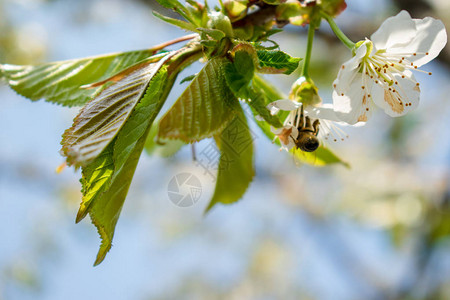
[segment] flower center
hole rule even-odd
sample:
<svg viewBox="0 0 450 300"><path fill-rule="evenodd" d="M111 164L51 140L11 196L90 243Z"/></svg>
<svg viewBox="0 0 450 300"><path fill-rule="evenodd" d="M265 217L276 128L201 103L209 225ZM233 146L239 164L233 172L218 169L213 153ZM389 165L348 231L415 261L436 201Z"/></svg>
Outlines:
<svg viewBox="0 0 450 300"><path fill-rule="evenodd" d="M389 53L384 49L377 50L374 54L372 54L363 56L360 66L360 71L363 75L362 85L361 88L365 90L363 102L369 98L371 98L368 85L369 78L376 84L382 85L385 91L385 101L391 106L393 110L399 113L403 111L403 106L411 106L411 103L404 103L403 98L400 92L402 88L398 82L399 78L405 79L415 83L414 89L419 89L419 83L417 83L409 76L405 72L405 70L414 70L426 73L430 75L433 73L420 70L414 63L407 59L407 57L413 57L419 54L429 55L426 53Z"/></svg>
<svg viewBox="0 0 450 300"><path fill-rule="evenodd" d="M406 58L404 57L415 56L422 53L410 53L406 54L402 53L387 53L386 50L377 50L374 55L367 56L363 58L363 63L366 67L365 73L373 78L375 77L381 80L386 83L390 86L397 83L396 82L394 75L399 75L403 78L407 77L402 73L406 70L414 70L422 72L427 73L431 76L431 72L427 72L422 70L419 70L417 66ZM423 54L428 55L428 52Z"/></svg>

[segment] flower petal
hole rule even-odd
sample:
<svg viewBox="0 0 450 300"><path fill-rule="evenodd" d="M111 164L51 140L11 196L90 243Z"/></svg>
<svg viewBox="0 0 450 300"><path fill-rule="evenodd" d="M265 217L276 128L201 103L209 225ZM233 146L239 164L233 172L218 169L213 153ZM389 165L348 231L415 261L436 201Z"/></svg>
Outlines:
<svg viewBox="0 0 450 300"><path fill-rule="evenodd" d="M289 111L291 111L297 109L301 104L297 102L292 101L287 99L281 99L268 104L267 106L267 110L268 108L273 116L274 115L277 114L280 110Z"/></svg>
<svg viewBox="0 0 450 300"><path fill-rule="evenodd" d="M362 59L367 53L367 47L365 42L356 51L355 56L343 64L340 69L338 75L336 79L333 83L333 87L335 91L339 94L345 93L349 90L352 80L356 77L359 70Z"/></svg>
<svg viewBox="0 0 450 300"><path fill-rule="evenodd" d="M295 144L294 140L298 137L298 130L294 126L288 125L281 128L275 128L271 127L271 131L275 134L278 139L280 140L281 148L286 150L288 151L293 148Z"/></svg>
<svg viewBox="0 0 450 300"><path fill-rule="evenodd" d="M319 107L309 107L305 110L305 114L313 119L319 119L319 129L318 138L322 140L326 140L341 141L346 139L347 135L338 125L347 125L338 118L332 104L324 104Z"/></svg>
<svg viewBox="0 0 450 300"><path fill-rule="evenodd" d="M287 151L289 151L296 146L293 140L291 139L290 138L288 144L282 144L281 148Z"/></svg>
<svg viewBox="0 0 450 300"><path fill-rule="evenodd" d="M333 106L332 104L323 104L322 106L318 107L307 107L304 114L314 119L327 120L333 121L335 122L339 122L340 120L337 116Z"/></svg>
<svg viewBox="0 0 450 300"><path fill-rule="evenodd" d="M397 45L391 49L388 50L389 53L411 53L411 56L405 56L408 60L414 63L418 67L419 67L427 63L436 57L445 46L447 42L447 34L443 23L439 20L429 17L422 19L413 19L416 29L413 39L407 43Z"/></svg>
<svg viewBox="0 0 450 300"><path fill-rule="evenodd" d="M284 127L277 128L272 126L271 125L270 130L273 134L277 135L281 134L284 129Z"/></svg>
<svg viewBox="0 0 450 300"><path fill-rule="evenodd" d="M335 90L333 93L333 104L336 115L340 120L352 125L358 122L366 122L370 115L371 111L369 109L370 99L368 96L370 93L370 88L362 89L363 76L359 76L354 79L350 85L347 93L345 95L344 93L338 94ZM372 81L368 81L369 84Z"/></svg>
<svg viewBox="0 0 450 300"><path fill-rule="evenodd" d="M403 79L400 73L393 75L398 83L390 86L378 84L374 86L372 90L374 103L385 111L385 113L392 117L402 116L415 109L419 105L420 89L413 75L410 71L406 71L402 74L406 76Z"/></svg>
<svg viewBox="0 0 450 300"><path fill-rule="evenodd" d="M416 27L414 22L408 12L403 9L400 13L395 16L389 18L384 21L376 32L371 35L371 39L374 45L377 50L388 49L398 44L404 45L409 42L413 39L416 32Z"/></svg>

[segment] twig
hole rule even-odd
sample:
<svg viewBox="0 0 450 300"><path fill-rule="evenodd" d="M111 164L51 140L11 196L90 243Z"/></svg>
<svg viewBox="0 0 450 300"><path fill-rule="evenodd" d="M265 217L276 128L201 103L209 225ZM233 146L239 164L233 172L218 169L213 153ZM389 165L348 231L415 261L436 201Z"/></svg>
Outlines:
<svg viewBox="0 0 450 300"><path fill-rule="evenodd" d="M151 51L156 52L165 48L168 46L170 46L181 42L193 39L199 36L195 33L193 34L192 34L180 37L170 41L165 42L161 44L155 46L149 49Z"/></svg>

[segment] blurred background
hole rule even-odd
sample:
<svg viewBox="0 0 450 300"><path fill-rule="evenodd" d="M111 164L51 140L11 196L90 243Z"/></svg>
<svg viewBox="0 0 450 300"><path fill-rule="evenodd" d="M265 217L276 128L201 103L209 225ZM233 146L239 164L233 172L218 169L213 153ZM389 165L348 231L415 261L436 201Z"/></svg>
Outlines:
<svg viewBox="0 0 450 300"><path fill-rule="evenodd" d="M434 75L415 74L423 90L419 109L405 117L393 119L378 110L366 126L358 128L344 128L350 137L346 141L328 145L351 165L350 169L337 165L321 168L296 165L290 156L280 152L254 126L257 176L243 199L232 206L217 206L205 217L203 212L213 192L215 179L191 159L190 146L168 158L143 154L117 226L113 248L100 266L91 267L100 242L95 228L87 218L76 226L74 221L81 197L78 172L68 169L57 175L54 169L64 161L59 153L61 134L69 127L78 109L69 109L41 101L33 103L15 93L4 85L0 85L0 300L19 299L386 299L450 299L450 101L450 46L437 59L424 67ZM152 1L88 0L0 0L0 63L29 64L145 48L185 34L155 19L150 12L160 7ZM450 29L450 2L446 0L347 0L348 8L336 21L354 41L369 37L387 17L406 9L415 17L433 16L442 20ZM351 57L349 51L334 38L327 24L323 24L315 41L311 71L325 102L331 102L331 85L341 63ZM183 172L194 174L201 182L202 192L198 203L188 208L177 207L168 199L167 186L172 177ZM303 57L305 46L305 28L287 27L285 32L273 38L291 55ZM286 94L297 75L269 77ZM172 103L185 86L177 83L169 99ZM197 71L200 66L194 66L180 75L180 79ZM196 147L200 151L210 143L206 140Z"/></svg>

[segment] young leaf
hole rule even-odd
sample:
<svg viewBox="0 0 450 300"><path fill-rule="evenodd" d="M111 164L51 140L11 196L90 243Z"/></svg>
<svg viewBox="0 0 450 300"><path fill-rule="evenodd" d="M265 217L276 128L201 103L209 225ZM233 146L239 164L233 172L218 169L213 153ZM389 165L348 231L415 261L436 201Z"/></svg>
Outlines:
<svg viewBox="0 0 450 300"><path fill-rule="evenodd" d="M263 90L256 85L252 83L255 67L254 60L250 52L239 50L235 52L235 54L233 63L229 63L225 65L225 75L227 83L230 88L237 97L245 99L249 99L248 103L262 117L271 125L277 127L281 127L282 125L277 116L272 116L266 107L270 102L265 95Z"/></svg>
<svg viewBox="0 0 450 300"><path fill-rule="evenodd" d="M228 85L235 95L238 97L245 99L251 98L251 95L249 93L249 86L252 79L253 79L255 67L252 56L248 52L244 51L236 51L235 54L233 63L229 63L225 65L225 77Z"/></svg>
<svg viewBox="0 0 450 300"><path fill-rule="evenodd" d="M178 52L173 52L166 55L157 62L142 66L106 88L83 108L74 120L73 126L64 133L62 143L63 147L62 150L67 159L69 165L83 166L89 163L102 152L118 133L138 102L144 94L150 81L168 59Z"/></svg>
<svg viewBox="0 0 450 300"><path fill-rule="evenodd" d="M90 89L81 89L80 86L103 80L132 65L149 57L155 53L152 49L119 53L101 56L78 59L49 63L33 66L20 66L16 65L0 64L0 71L1 75L5 80L17 93L34 101L42 99L69 107L83 105L96 94L101 90L101 87Z"/></svg>
<svg viewBox="0 0 450 300"><path fill-rule="evenodd" d="M282 127L282 123L279 118L279 117L275 115L271 115L269 110L267 109L267 105L272 101L268 101L268 99L262 90L254 87L252 89L252 95L251 99L248 103L252 109L258 113L258 115L262 117L268 124L273 126L277 128Z"/></svg>
<svg viewBox="0 0 450 300"><path fill-rule="evenodd" d="M199 30L202 34L203 35L202 38L205 39L204 35L208 36L214 40L217 41L219 41L226 36L224 32L220 30L216 29L206 28L198 28L198 32Z"/></svg>
<svg viewBox="0 0 450 300"><path fill-rule="evenodd" d="M196 76L198 74L192 74L194 75L190 75L184 78L180 81L180 84L182 84L186 82L192 81Z"/></svg>
<svg viewBox="0 0 450 300"><path fill-rule="evenodd" d="M257 53L260 63L260 67L261 67L260 71L263 73L268 73L272 74L277 73L281 73L289 75L290 74L297 69L299 63L302 58L297 58L289 56L289 55L282 51L276 51L258 50Z"/></svg>
<svg viewBox="0 0 450 300"><path fill-rule="evenodd" d="M244 194L252 180L255 173L253 162L253 143L254 135L249 128L242 110L240 111L224 130L221 134L215 137L216 143L221 152L216 185L213 196L206 210L209 211L216 203L230 204L239 200Z"/></svg>
<svg viewBox="0 0 450 300"><path fill-rule="evenodd" d="M135 108L130 117L113 141L93 162L82 168L83 200L77 216L78 223L88 212L101 237L102 241L95 263L96 266L102 261L111 247L115 227L137 164L150 128L164 101L173 83L173 79L167 80L167 69L163 68L154 77L150 83L145 94Z"/></svg>
<svg viewBox="0 0 450 300"><path fill-rule="evenodd" d="M83 195L81 204L76 217L76 223L82 220L87 214L90 206L93 200L101 196L101 195L110 185L112 175L114 172L113 149L114 143L111 143L94 161L82 169L82 176L81 180L82 186L82 193Z"/></svg>
<svg viewBox="0 0 450 300"><path fill-rule="evenodd" d="M226 83L223 67L228 61L226 58L212 58L204 67L191 82L172 107L162 118L159 125L159 131L158 135L162 138L176 139L180 139L186 142L191 142L198 141L204 138L211 137L222 130L234 116L235 109L240 106L236 98L228 87Z"/></svg>
<svg viewBox="0 0 450 300"><path fill-rule="evenodd" d="M162 20L168 23L178 27L185 30L189 31L198 32L198 31L195 25L192 24L182 20L176 19L169 17L163 15L155 11L153 11L153 15Z"/></svg>
<svg viewBox="0 0 450 300"><path fill-rule="evenodd" d="M158 3L164 7L175 11L188 21L194 25L194 21L189 10L182 4L178 1L176 0L157 0Z"/></svg>

